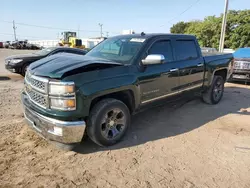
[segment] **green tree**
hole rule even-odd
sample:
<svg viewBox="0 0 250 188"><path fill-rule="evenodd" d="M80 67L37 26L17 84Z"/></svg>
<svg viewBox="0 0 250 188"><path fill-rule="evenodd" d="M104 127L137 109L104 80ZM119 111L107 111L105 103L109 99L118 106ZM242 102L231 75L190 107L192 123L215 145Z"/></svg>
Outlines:
<svg viewBox="0 0 250 188"><path fill-rule="evenodd" d="M219 44L221 28L222 19L223 15L218 16L220 17L213 16L209 16L204 19L205 20L199 21L183 22L179 22L171 27L171 33L179 33L192 34L196 36L201 46L206 47L211 47L218 48ZM250 10L241 10L239 11L231 10L228 12L227 23L226 33L225 40L225 48L231 48L235 49L241 47L250 47Z"/></svg>
<svg viewBox="0 0 250 188"><path fill-rule="evenodd" d="M226 33L225 46L228 47L235 49L237 48L244 47L250 47L250 10L244 10L238 11L230 10L228 14L227 25Z"/></svg>
<svg viewBox="0 0 250 188"><path fill-rule="evenodd" d="M186 23L182 21L183 22L178 22L178 23L172 26L170 30L172 34L173 33L180 34L185 33L187 26L188 28L188 23Z"/></svg>

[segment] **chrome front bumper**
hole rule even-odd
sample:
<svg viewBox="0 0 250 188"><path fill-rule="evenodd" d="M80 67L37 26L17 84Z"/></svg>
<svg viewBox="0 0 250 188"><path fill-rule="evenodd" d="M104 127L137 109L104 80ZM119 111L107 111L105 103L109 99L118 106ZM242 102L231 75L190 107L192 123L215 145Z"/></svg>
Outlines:
<svg viewBox="0 0 250 188"><path fill-rule="evenodd" d="M27 122L29 126L33 129L41 136L46 139L66 144L79 143L82 139L85 131L86 125L84 121L63 121L47 117L40 114L32 110L31 110L24 106L24 115Z"/></svg>

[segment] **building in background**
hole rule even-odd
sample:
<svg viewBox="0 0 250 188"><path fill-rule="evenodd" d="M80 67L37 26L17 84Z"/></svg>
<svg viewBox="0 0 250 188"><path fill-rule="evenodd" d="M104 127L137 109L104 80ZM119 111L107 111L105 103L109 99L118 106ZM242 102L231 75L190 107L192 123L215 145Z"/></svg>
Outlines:
<svg viewBox="0 0 250 188"><path fill-rule="evenodd" d="M105 39L107 38L102 37L98 37L96 38L81 38L83 46L84 44L85 46L85 48L91 49L92 48Z"/></svg>
<svg viewBox="0 0 250 188"><path fill-rule="evenodd" d="M134 30L130 29L131 30L124 30L122 31L122 35L131 34L135 34Z"/></svg>
<svg viewBox="0 0 250 188"><path fill-rule="evenodd" d="M48 48L49 47L53 47L58 46L56 45L60 42L57 40L29 40L30 45L31 44L35 44L38 45L42 47Z"/></svg>
<svg viewBox="0 0 250 188"><path fill-rule="evenodd" d="M234 49L224 48L223 51L223 53L234 53L236 51Z"/></svg>
<svg viewBox="0 0 250 188"><path fill-rule="evenodd" d="M59 40L30 40L29 43L38 45L42 47L46 47L45 48L58 46ZM99 43L105 39L106 38L102 38L98 37L99 38L81 38L82 42L82 45L85 45L85 48L92 48Z"/></svg>

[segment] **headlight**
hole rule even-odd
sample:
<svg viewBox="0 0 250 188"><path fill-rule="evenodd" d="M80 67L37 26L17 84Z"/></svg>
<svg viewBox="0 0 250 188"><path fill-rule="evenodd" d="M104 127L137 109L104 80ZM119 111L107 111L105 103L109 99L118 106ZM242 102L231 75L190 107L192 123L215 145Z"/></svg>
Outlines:
<svg viewBox="0 0 250 188"><path fill-rule="evenodd" d="M50 98L50 105L51 109L67 110L75 110L76 108L76 102L75 98Z"/></svg>
<svg viewBox="0 0 250 188"><path fill-rule="evenodd" d="M22 59L11 59L9 62L9 63L14 64L18 63L24 60Z"/></svg>
<svg viewBox="0 0 250 188"><path fill-rule="evenodd" d="M49 85L49 94L54 95L70 95L74 94L75 90L75 87L74 82L50 82Z"/></svg>
<svg viewBox="0 0 250 188"><path fill-rule="evenodd" d="M74 82L70 81L71 82L56 82L52 81L50 82L49 83L49 89L50 107L51 109L55 109L65 111L75 110L76 108L75 88L75 86Z"/></svg>

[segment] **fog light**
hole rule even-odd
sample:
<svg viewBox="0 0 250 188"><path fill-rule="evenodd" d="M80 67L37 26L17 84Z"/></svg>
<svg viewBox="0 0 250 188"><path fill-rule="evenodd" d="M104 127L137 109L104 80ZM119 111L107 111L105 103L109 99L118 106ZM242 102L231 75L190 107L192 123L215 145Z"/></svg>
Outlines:
<svg viewBox="0 0 250 188"><path fill-rule="evenodd" d="M48 132L54 135L61 136L63 135L63 131L62 128L58 127L53 127L53 130L49 130Z"/></svg>

